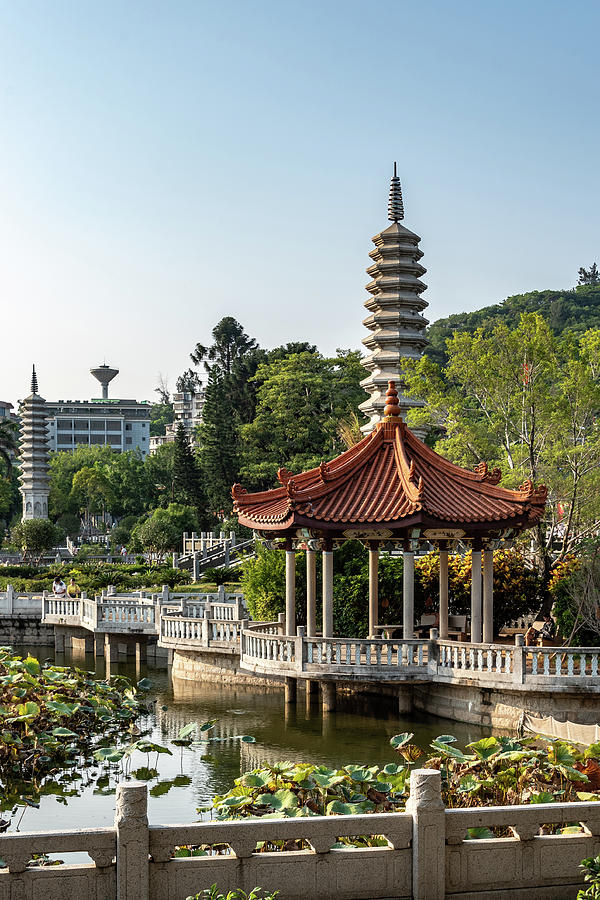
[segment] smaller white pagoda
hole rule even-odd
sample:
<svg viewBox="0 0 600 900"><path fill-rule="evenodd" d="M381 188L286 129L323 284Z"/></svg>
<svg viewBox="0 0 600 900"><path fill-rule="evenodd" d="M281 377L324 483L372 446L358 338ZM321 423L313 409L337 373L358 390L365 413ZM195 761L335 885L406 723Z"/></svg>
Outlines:
<svg viewBox="0 0 600 900"><path fill-rule="evenodd" d="M37 378L34 365L33 367L31 385L31 394L22 402L20 411L21 419L21 432L19 457L21 492L23 500L23 519L41 518L48 518L49 476L49 458L46 407L46 401L39 395Z"/></svg>

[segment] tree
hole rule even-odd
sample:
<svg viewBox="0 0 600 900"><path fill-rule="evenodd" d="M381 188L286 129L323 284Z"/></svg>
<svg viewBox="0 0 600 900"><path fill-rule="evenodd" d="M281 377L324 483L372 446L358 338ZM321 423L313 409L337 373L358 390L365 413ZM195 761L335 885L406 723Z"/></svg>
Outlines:
<svg viewBox="0 0 600 900"><path fill-rule="evenodd" d="M191 368L178 377L176 384L176 390L179 392L183 392L195 394L200 392L202 384L199 374Z"/></svg>
<svg viewBox="0 0 600 900"><path fill-rule="evenodd" d="M166 426L174 421L174 410L171 402L167 403L162 402L153 404L150 411L150 436L164 435L166 432Z"/></svg>
<svg viewBox="0 0 600 900"><path fill-rule="evenodd" d="M3 465L7 476L11 473L13 466L12 461L17 451L18 427L16 423L10 420L4 419L0 421L0 461Z"/></svg>
<svg viewBox="0 0 600 900"><path fill-rule="evenodd" d="M154 496L156 505L165 506L174 499L174 465L175 443L171 442L158 447L155 452L146 457L144 464L145 473Z"/></svg>
<svg viewBox="0 0 600 900"><path fill-rule="evenodd" d="M112 498L112 490L108 477L97 467L84 467L74 474L71 492L79 510L85 512L85 521L89 524L91 515L101 512L104 520L107 506Z"/></svg>
<svg viewBox="0 0 600 900"><path fill-rule="evenodd" d="M596 285L600 284L600 274L597 265L594 261L589 270L587 270L582 266L578 271L579 278L577 282L581 285Z"/></svg>
<svg viewBox="0 0 600 900"><path fill-rule="evenodd" d="M20 547L26 557L32 558L36 556L39 564L44 553L59 545L65 536L62 529L46 519L24 519L12 530L11 537L12 541Z"/></svg>
<svg viewBox="0 0 600 900"><path fill-rule="evenodd" d="M547 578L551 563L551 546L559 533L562 538L561 557L573 549L587 534L600 525L600 506L597 500L600 459L600 425L596 419L600 403L600 329L593 329L578 337L571 335L556 336L539 314L524 314L514 331L503 324L480 328L473 334L458 331L447 342L448 363L443 369L424 356L418 363L405 362L405 375L410 395L423 399L426 407L409 413L409 424L431 425L444 431L435 449L461 465L471 466L485 460L504 469L506 486L517 487L526 480L546 483L549 488L548 516L536 529L535 538L538 561Z"/></svg>
<svg viewBox="0 0 600 900"><path fill-rule="evenodd" d="M194 507L200 520L205 518L206 499L203 491L201 473L189 441L184 425L180 422L177 427L173 463L173 483L174 495L177 500Z"/></svg>
<svg viewBox="0 0 600 900"><path fill-rule="evenodd" d="M195 511L192 507L172 503L165 509L156 509L147 519L134 529L132 537L140 542L144 549L156 555L157 561L162 562L166 554L177 549L181 546L183 531L198 531L198 522Z"/></svg>
<svg viewBox="0 0 600 900"><path fill-rule="evenodd" d="M219 369L227 375L231 374L232 365L234 361L257 347L256 341L248 336L239 322L231 316L226 316L218 323L212 331L213 343L210 348L198 343L190 356L195 365L199 365L203 363L207 372L211 371L211 363L216 364Z"/></svg>
<svg viewBox="0 0 600 900"><path fill-rule="evenodd" d="M203 411L203 422L198 431L200 462L210 510L219 517L221 510L226 511L231 510L231 487L238 480L239 470L239 440L237 418L228 387L228 379L214 366L210 372L207 386Z"/></svg>
<svg viewBox="0 0 600 900"><path fill-rule="evenodd" d="M159 373L157 386L154 390L159 396L159 405L171 405L171 400L167 377Z"/></svg>
<svg viewBox="0 0 600 900"><path fill-rule="evenodd" d="M339 435L340 422L348 418L365 396L359 381L364 375L359 351L338 351L337 357L325 358L318 353L304 352L264 363L259 368L255 377L258 384L256 416L250 424L242 426L242 478L253 489L263 489L273 486L278 468L283 465L295 472L310 468L346 449Z"/></svg>

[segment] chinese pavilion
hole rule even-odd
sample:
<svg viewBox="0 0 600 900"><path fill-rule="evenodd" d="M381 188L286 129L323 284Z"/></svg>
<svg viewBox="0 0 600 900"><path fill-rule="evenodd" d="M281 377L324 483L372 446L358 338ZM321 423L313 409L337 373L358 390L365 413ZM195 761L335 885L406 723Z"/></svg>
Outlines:
<svg viewBox="0 0 600 900"><path fill-rule="evenodd" d="M307 578L307 636L316 635L316 551L323 553L323 637L333 637L333 550L347 539L360 539L369 547L369 635L375 636L378 619L378 561L380 548L402 548L404 561L403 592L403 638L414 638L414 553L421 541L436 545L440 548L440 595L439 628L441 638L448 637L448 551L459 541L472 548L471 641L490 643L493 639L493 548L540 521L544 511L548 489L526 481L517 491L499 487L501 472L481 463L472 471L459 467L436 453L407 428L402 417L395 382L389 381L382 421L360 442L330 462L296 475L282 468L278 473L280 487L263 492L249 493L238 483L231 489L238 521L269 541L283 538L286 555L286 634L295 634L295 555L298 550L306 550Z"/></svg>

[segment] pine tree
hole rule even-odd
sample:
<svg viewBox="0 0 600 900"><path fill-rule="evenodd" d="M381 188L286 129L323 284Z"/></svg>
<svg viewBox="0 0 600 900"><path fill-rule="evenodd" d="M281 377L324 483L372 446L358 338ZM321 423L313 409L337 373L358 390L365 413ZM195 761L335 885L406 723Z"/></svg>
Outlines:
<svg viewBox="0 0 600 900"><path fill-rule="evenodd" d="M578 273L579 277L579 284L586 285L596 285L600 283L600 273L596 263L594 262L588 271L583 267L580 268Z"/></svg>
<svg viewBox="0 0 600 900"><path fill-rule="evenodd" d="M229 389L229 379L214 366L210 371L203 410L203 423L200 427L200 456L210 508L216 513L225 512L231 509L231 487L238 479L239 463L238 452L239 440L237 418Z"/></svg>
<svg viewBox="0 0 600 900"><path fill-rule="evenodd" d="M205 520L206 516L206 498L202 483L202 479L200 469L192 449L183 423L179 421L176 432L173 469L173 490L175 498L181 502L192 506L197 510L199 519Z"/></svg>

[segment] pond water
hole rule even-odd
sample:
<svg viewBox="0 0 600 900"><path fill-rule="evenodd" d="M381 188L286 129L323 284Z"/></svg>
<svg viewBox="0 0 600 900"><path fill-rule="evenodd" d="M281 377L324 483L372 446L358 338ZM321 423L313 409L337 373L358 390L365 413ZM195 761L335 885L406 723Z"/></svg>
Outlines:
<svg viewBox="0 0 600 900"><path fill-rule="evenodd" d="M316 698L308 705L303 691L298 691L298 704L286 707L282 690L254 687L222 685L172 680L168 669L124 663L111 666L111 674L125 674L135 681L144 676L153 683L147 695L151 711L137 722L150 740L168 747L174 755L133 753L131 770L156 767L159 773L149 780L149 819L152 824L184 823L198 820L197 807L208 805L215 795L228 791L239 774L263 763L286 760L315 763L335 767L350 763L383 765L399 761L388 740L395 734L405 731L415 732L414 742L426 749L432 737L446 733L454 734L461 745L489 734L491 730L426 715L399 717L392 698L340 698L336 712L324 715ZM97 764L71 783L80 795L57 799L54 795L42 797L39 809L26 808L19 828L23 831L83 827L100 827L113 825L115 808L114 777L97 783L106 766ZM104 676L104 660L91 655L75 657L40 648L14 648L21 656L29 652L41 660L54 659L59 666L73 664ZM214 739L197 748L181 748L172 744L182 726L202 722L217 718L215 727L205 735ZM252 735L256 743L240 742L241 735ZM21 808L9 828L13 831L21 814Z"/></svg>

